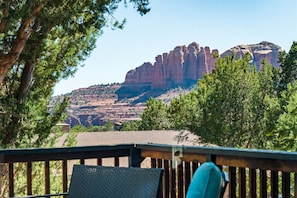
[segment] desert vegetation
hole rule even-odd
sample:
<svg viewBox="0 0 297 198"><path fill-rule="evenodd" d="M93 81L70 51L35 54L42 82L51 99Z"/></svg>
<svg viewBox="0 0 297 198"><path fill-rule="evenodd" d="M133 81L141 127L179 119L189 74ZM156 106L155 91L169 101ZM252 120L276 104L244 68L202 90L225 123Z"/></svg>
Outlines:
<svg viewBox="0 0 297 198"><path fill-rule="evenodd" d="M152 98L147 101L145 110L141 116L141 120L138 124L134 123L124 125L130 127L135 126L139 130L167 129L184 130L188 130L200 136L204 142L208 142L222 146L251 148L280 149L290 151L296 151L297 129L297 112L296 108L297 96L297 42L293 42L289 53L283 52L279 55L280 64L280 68L276 68L264 61L262 63L262 69L258 72L254 66L249 64L249 54L241 59L231 56L219 59L212 73L204 75L204 77L198 81L198 88L173 100L168 105L160 100Z"/></svg>

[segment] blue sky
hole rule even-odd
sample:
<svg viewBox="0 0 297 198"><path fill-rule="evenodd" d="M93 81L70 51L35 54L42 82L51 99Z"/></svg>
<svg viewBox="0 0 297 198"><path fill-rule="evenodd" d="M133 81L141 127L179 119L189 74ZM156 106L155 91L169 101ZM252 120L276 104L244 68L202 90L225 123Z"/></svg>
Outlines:
<svg viewBox="0 0 297 198"><path fill-rule="evenodd" d="M85 62L83 67L79 68L77 72L74 76L60 82L56 85L54 95L58 95L68 93L75 89L98 84L104 84L117 82L121 83L125 81L125 76L128 71L141 65L145 62L154 62L156 56L165 52L171 51L175 46L182 45L187 45L194 41L200 44L200 46L208 46L212 49L218 49L220 54L234 46L241 44L254 44L263 41L270 41L280 46L288 52L293 41L297 41L297 0L151 0L151 12L141 17L130 4L126 9L122 5L115 14L115 18L120 19L126 18L127 22L123 30L112 30L106 27L103 34L98 39L96 48Z"/></svg>

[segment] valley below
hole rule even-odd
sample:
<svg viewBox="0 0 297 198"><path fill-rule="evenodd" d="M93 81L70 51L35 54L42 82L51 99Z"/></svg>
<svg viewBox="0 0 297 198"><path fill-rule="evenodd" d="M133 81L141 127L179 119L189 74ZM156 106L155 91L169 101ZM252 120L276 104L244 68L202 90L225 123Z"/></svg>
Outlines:
<svg viewBox="0 0 297 198"><path fill-rule="evenodd" d="M144 110L146 106L146 101L151 97L162 100L164 102L168 103L174 98L179 97L180 94L185 94L195 87L184 89L186 88L175 88L167 90L151 91L146 92L139 95L131 98L127 98L119 100L116 92L122 85L118 83L113 83L115 84L97 85L91 86L86 88L82 88L74 90L70 93L63 95L54 97L54 100L61 100L62 97L70 97L70 103L67 109L67 117L65 121L68 124L72 127L76 125L92 126L103 125L108 121L120 124L124 122L131 121L139 120L141 115Z"/></svg>

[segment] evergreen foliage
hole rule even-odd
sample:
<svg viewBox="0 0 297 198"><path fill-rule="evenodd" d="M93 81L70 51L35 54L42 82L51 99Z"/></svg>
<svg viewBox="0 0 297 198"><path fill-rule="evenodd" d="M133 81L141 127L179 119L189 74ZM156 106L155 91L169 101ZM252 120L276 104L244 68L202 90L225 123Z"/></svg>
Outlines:
<svg viewBox="0 0 297 198"><path fill-rule="evenodd" d="M146 102L146 106L147 106L145 110L141 116L142 121L140 127L141 130L165 130L170 128L170 124L169 120L167 116L167 109L168 109L167 105L160 100L151 98Z"/></svg>
<svg viewBox="0 0 297 198"><path fill-rule="evenodd" d="M76 125L71 128L70 132L72 133L75 132L73 133L82 132L97 132L110 131L114 131L114 124L109 120L102 126L93 126L87 127L83 125Z"/></svg>
<svg viewBox="0 0 297 198"><path fill-rule="evenodd" d="M286 51L281 52L279 56L280 66L282 70L281 75L280 87L280 91L282 91L286 89L288 84L291 83L293 83L297 78L297 41L294 41L288 53L284 52Z"/></svg>
<svg viewBox="0 0 297 198"><path fill-rule="evenodd" d="M120 128L120 131L137 131L142 129L140 129L141 121L127 121L129 122L124 122Z"/></svg>
<svg viewBox="0 0 297 198"><path fill-rule="evenodd" d="M189 129L191 131L195 131L198 126L195 120L199 119L201 116L202 111L198 103L197 95L197 91L192 90L191 92L185 95L180 95L180 97L172 100L168 108L168 116L171 123L172 129L179 130Z"/></svg>
<svg viewBox="0 0 297 198"><path fill-rule="evenodd" d="M4 148L13 147L41 147L43 140L49 136L50 130L58 121L63 120L63 114L68 102L67 98L56 104L48 104L56 83L60 80L68 77L74 74L77 69L88 56L95 47L96 40L102 33L103 27L109 26L112 28L122 28L126 20L118 21L112 15L117 8L121 1L110 0L104 1L84 0L80 1L74 0L55 0L17 1L9 0L0 2L0 106L0 147ZM130 2L140 14L146 14L150 9L148 0L131 0ZM127 1L123 0L124 4L127 5Z"/></svg>
<svg viewBox="0 0 297 198"><path fill-rule="evenodd" d="M247 53L242 59L237 59L234 55L223 58L219 58L212 73L206 75L198 81L198 89L194 90L187 94L175 99L168 105L157 100L151 99L147 102L147 107L142 115L141 125L144 130L164 129L187 130L198 135L205 142L220 145L218 146L253 148L277 149L297 151L297 127L296 123L297 119L297 85L296 81L297 45L294 41L289 53L283 52L280 55L281 68L276 68L264 61L262 63L262 67L260 71L256 71L255 67L249 64L250 58ZM159 123L166 123L165 127L161 127L163 125Z"/></svg>
<svg viewBox="0 0 297 198"><path fill-rule="evenodd" d="M280 99L280 103L283 105L278 105L280 109L281 114L278 117L276 121L276 127L272 134L274 135L274 145L273 143L274 148L292 151L297 151L297 81L294 81L294 83L289 83L286 90L282 92L281 98Z"/></svg>

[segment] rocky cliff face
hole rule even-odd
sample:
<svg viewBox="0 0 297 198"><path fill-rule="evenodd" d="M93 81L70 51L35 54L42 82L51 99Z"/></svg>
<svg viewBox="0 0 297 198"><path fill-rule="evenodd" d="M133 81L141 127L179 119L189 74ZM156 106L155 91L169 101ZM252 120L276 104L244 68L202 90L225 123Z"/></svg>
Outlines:
<svg viewBox="0 0 297 198"><path fill-rule="evenodd" d="M188 86L197 83L198 79L203 77L204 74L209 73L213 70L219 53L216 49L212 50L208 47L199 47L199 44L194 42L186 46L178 46L168 53L156 56L154 64L147 62L135 69L129 71L126 75L125 81L122 86L122 87L118 92L120 98L129 97L129 94L138 94L144 91L151 90L165 89L178 86ZM273 43L266 42L262 42L258 44L246 45L239 45L224 52L220 57L224 57L232 54L233 51L236 57L243 57L244 53L249 53L252 59L250 63L256 65L258 69L261 69L262 60L265 59L274 66L279 66L278 61L278 54L281 50L281 48Z"/></svg>
<svg viewBox="0 0 297 198"><path fill-rule="evenodd" d="M236 57L241 58L247 53L251 56L251 63L252 65L256 65L256 67L258 70L262 69L262 61L267 59L268 63L269 63L276 67L279 67L278 59L278 55L281 51L281 47L272 43L264 41L258 44L244 45L239 45L234 47L229 50L225 51L220 57L224 57L234 54Z"/></svg>
<svg viewBox="0 0 297 198"><path fill-rule="evenodd" d="M201 78L204 73L208 73L214 68L215 60L211 54L209 47L199 47L199 44L194 42L187 46L178 46L168 53L163 53L162 55L158 55L155 59L155 63L154 64L147 62L133 70L130 70L126 75L125 81L123 85L125 87L134 88L138 88L146 86L153 90L158 89L164 89L169 87L178 86L182 86L190 84L197 81L198 78ZM217 50L213 50L213 52L217 52Z"/></svg>

